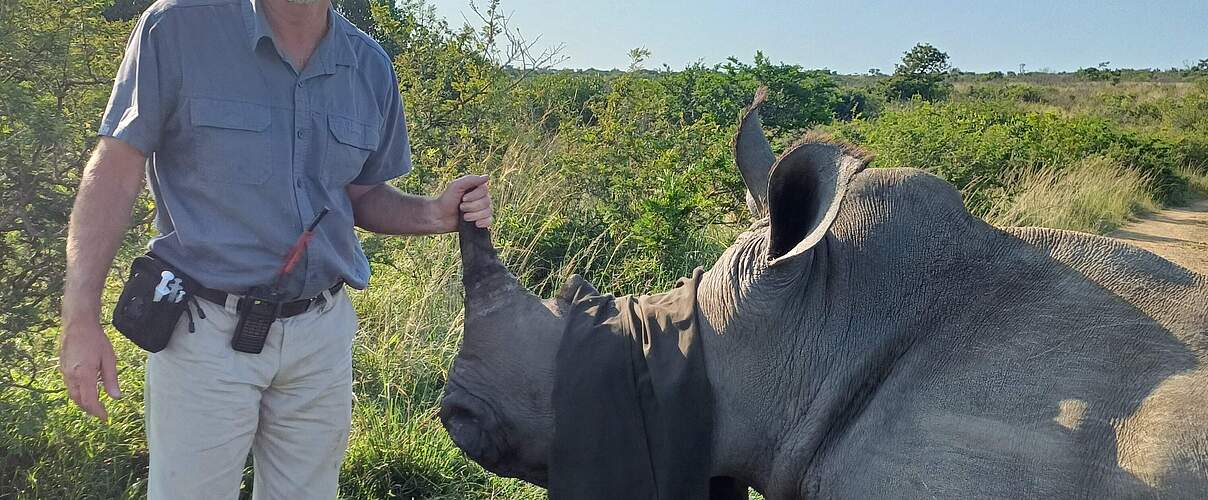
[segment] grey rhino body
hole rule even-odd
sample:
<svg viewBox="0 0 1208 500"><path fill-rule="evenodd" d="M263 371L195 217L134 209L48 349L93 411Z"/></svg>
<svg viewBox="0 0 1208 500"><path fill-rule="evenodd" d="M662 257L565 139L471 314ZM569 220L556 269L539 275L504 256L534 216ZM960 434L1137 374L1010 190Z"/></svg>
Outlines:
<svg viewBox="0 0 1208 500"><path fill-rule="evenodd" d="M701 281L700 311L715 336L705 335L705 351L718 402L717 451L731 455L720 468L750 482L773 498L1136 497L1169 493L1176 497L1203 498L1208 490L1208 282L1144 251L1105 238L1037 228L998 230L967 214L951 186L918 170L875 170L856 175L829 235L813 250L808 271L781 281L778 270L764 269L746 275L738 261L767 251L761 230L742 238Z"/></svg>
<svg viewBox="0 0 1208 500"><path fill-rule="evenodd" d="M994 228L967 213L957 192L946 182L916 169L863 169L865 161L857 150L808 139L775 162L758 127L757 102L742 120L735 151L757 220L701 278L697 305L709 381L714 389L713 475L738 478L772 499L841 498L1066 498L1208 498L1208 279L1139 249L1097 236L1035 228ZM544 301L525 291L498 261L486 235L466 228L462 232L467 291L465 343L452 369L441 416L457 445L490 470L544 485L552 431L553 358L569 303L597 291L577 276L555 297Z"/></svg>

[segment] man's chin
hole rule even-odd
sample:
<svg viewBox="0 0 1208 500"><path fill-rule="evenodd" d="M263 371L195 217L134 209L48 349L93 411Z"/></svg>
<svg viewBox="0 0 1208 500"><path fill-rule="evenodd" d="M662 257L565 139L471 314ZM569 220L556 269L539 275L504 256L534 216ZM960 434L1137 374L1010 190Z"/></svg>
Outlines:
<svg viewBox="0 0 1208 500"><path fill-rule="evenodd" d="M289 4L304 5L309 5L317 3L322 0L286 0Z"/></svg>

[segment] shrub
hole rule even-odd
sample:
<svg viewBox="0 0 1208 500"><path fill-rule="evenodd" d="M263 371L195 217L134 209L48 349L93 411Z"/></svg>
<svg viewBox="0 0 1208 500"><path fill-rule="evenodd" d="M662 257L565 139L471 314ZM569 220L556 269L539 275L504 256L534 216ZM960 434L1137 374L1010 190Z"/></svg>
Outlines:
<svg viewBox="0 0 1208 500"><path fill-rule="evenodd" d="M1208 142L1208 77L1204 77L1195 81L1191 90L1179 99L1175 100L1162 108L1164 118L1167 127L1176 130L1180 130L1194 134L1198 134L1199 139L1203 142ZM1207 154L1202 158L1208 158Z"/></svg>
<svg viewBox="0 0 1208 500"><path fill-rule="evenodd" d="M988 206L988 193L1005 185L1008 180L1003 173L1045 165L1067 165L1090 156L1101 155L1142 173L1155 197L1162 201L1170 201L1179 193L1182 183L1172 170L1187 160L1179 157L1176 146L1153 135L1126 130L1101 118L1086 116L1069 117L1050 112L1027 111L1013 103L1001 100L932 103L916 101L909 105L883 113L876 121L858 120L832 127L837 134L867 147L877 155L876 165L884 167L906 166L926 169L952 182L964 195L969 208L976 213L984 213Z"/></svg>
<svg viewBox="0 0 1208 500"><path fill-rule="evenodd" d="M879 115L885 103L880 96L869 92L861 88L849 88L841 89L836 105L833 110L833 114L836 119L846 121L858 118L870 119Z"/></svg>
<svg viewBox="0 0 1208 500"><path fill-rule="evenodd" d="M830 72L825 70L805 70L796 65L773 64L760 52L756 52L753 64L749 65L732 58L726 63L717 67L727 75L746 85L737 106L717 116L719 125L728 126L735 122L738 111L749 104L756 88L760 85L768 87L768 100L761 110L765 127L777 130L804 130L819 124L829 123L832 118L832 112L839 99L839 89Z"/></svg>
<svg viewBox="0 0 1208 500"><path fill-rule="evenodd" d="M1016 102L1031 103L1038 103L1045 102L1047 89L1034 85L1019 83L1012 83L1007 85L997 86L993 85L973 87L967 92L970 99L989 100L1002 99Z"/></svg>
<svg viewBox="0 0 1208 500"><path fill-rule="evenodd" d="M525 82L517 88L514 94L517 108L526 115L527 121L540 123L546 132L555 132L561 128L596 124L597 120L589 104L603 95L608 89L608 77L598 73L586 72L561 72L539 75Z"/></svg>
<svg viewBox="0 0 1208 500"><path fill-rule="evenodd" d="M1089 81L1104 81L1114 83L1119 83L1121 79L1121 70L1111 70L1104 67L1095 68L1094 66L1077 70L1075 74L1080 78Z"/></svg>
<svg viewBox="0 0 1208 500"><path fill-rule="evenodd" d="M1167 103L1144 99L1135 92L1105 92L1097 96L1103 105L1100 113L1122 123L1144 124L1155 123L1161 120L1163 115L1162 106Z"/></svg>

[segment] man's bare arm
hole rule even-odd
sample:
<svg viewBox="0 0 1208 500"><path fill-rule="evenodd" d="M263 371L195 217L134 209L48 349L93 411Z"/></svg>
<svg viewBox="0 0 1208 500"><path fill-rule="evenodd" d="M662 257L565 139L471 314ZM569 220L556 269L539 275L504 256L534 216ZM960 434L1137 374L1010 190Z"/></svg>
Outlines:
<svg viewBox="0 0 1208 500"><path fill-rule="evenodd" d="M118 140L106 137L101 139L83 173L70 219L67 240L67 270L62 309L62 335L60 349L60 365L71 399L90 414L102 419L108 418L104 406L100 403L97 384L98 376L111 397L120 397L116 374L116 360L110 343L99 323L102 292L108 272L125 233L128 229L133 204L142 188L146 158L140 151Z"/></svg>
<svg viewBox="0 0 1208 500"><path fill-rule="evenodd" d="M356 225L369 231L384 234L437 234L457 231L459 218L474 223L480 227L487 227L494 218L485 176L465 176L451 182L439 197L429 197L407 194L385 183L367 186L349 185L346 190L352 202Z"/></svg>

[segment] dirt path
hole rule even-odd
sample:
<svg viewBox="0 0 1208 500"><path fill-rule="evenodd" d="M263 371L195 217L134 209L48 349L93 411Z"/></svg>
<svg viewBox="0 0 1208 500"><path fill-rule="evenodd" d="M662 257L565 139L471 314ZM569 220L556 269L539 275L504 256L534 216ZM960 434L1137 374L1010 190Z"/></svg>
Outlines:
<svg viewBox="0 0 1208 500"><path fill-rule="evenodd" d="M1109 234L1109 236L1123 240L1155 253L1179 265L1202 274L1208 274L1208 199L1202 199L1186 207L1170 208L1141 218Z"/></svg>

